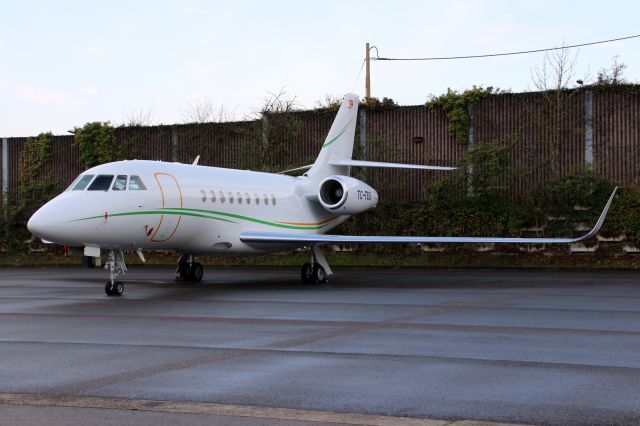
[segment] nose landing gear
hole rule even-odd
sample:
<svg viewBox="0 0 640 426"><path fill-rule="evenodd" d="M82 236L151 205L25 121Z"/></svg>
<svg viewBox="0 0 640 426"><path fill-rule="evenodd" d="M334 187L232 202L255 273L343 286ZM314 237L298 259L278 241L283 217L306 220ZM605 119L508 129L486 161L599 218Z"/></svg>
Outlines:
<svg viewBox="0 0 640 426"><path fill-rule="evenodd" d="M124 282L115 280L118 275L126 273L127 269L124 260L124 256L122 250L115 250L112 249L108 251L108 256L105 268L109 270L109 278L105 285L105 293L109 296L119 296L123 294L124 290Z"/></svg>
<svg viewBox="0 0 640 426"><path fill-rule="evenodd" d="M105 285L105 293L110 296L119 296L123 294L124 290L124 283L121 281L117 281L111 282L113 281L108 280Z"/></svg>

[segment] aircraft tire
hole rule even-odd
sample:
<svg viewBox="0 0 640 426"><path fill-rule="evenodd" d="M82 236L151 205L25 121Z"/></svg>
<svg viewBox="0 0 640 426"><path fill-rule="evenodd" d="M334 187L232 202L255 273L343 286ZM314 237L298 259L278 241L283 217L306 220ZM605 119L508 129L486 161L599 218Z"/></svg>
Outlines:
<svg viewBox="0 0 640 426"><path fill-rule="evenodd" d="M194 262L188 268L186 275L186 280L192 282L199 282L202 280L204 272L204 268L203 267L200 263Z"/></svg>
<svg viewBox="0 0 640 426"><path fill-rule="evenodd" d="M105 285L105 293L109 296L113 296L113 286L110 280L108 280Z"/></svg>
<svg viewBox="0 0 640 426"><path fill-rule="evenodd" d="M308 284L314 282L314 270L313 266L309 263L306 263L302 265L301 270L301 278L303 283Z"/></svg>
<svg viewBox="0 0 640 426"><path fill-rule="evenodd" d="M112 295L119 296L120 296L123 294L124 290L124 283L120 281L116 281L114 284L112 292Z"/></svg>
<svg viewBox="0 0 640 426"><path fill-rule="evenodd" d="M315 264L313 268L313 279L315 283L326 283L328 282L328 278L326 274L326 272L322 266L318 264Z"/></svg>

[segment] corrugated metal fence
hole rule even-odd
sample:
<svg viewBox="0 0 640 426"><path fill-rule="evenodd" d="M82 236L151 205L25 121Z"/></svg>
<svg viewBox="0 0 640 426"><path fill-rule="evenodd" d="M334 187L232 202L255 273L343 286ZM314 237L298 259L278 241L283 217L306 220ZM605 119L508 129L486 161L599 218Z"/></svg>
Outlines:
<svg viewBox="0 0 640 426"><path fill-rule="evenodd" d="M515 198L526 196L554 177L591 166L595 172L623 185L640 186L638 159L640 140L640 90L637 85L608 88L590 88L563 92L560 102L553 92L491 95L472 107L468 144L460 144L448 131L449 122L444 112L420 106L411 106L380 110L361 110L353 157L367 160L442 165L456 165L466 151L475 144L506 140L516 141L511 154L512 172L504 174L501 183L506 193ZM306 111L279 116L269 116L256 121L145 127L124 127L115 129L115 136L126 158L151 159L170 161L191 162L197 155L201 156L200 164L245 169L263 169L266 163L277 170L311 163L319 151L334 116L334 112ZM378 190L383 199L413 201L424 201L429 186L446 172L426 172L402 170L370 170L355 171ZM72 136L57 136L53 138L51 172L62 189L82 171ZM8 167L8 202L16 202L19 157L27 138L7 138L6 143L7 157L6 162L0 151L0 163ZM284 138L272 131L286 122L288 131ZM277 146L277 155L269 156L269 146Z"/></svg>

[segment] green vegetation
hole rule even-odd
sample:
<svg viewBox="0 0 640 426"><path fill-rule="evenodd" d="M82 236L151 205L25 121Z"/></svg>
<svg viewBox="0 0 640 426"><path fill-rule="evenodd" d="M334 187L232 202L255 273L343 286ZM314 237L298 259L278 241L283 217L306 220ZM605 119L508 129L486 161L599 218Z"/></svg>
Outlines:
<svg viewBox="0 0 640 426"><path fill-rule="evenodd" d="M382 111L392 109L399 105L391 98L383 97L382 100L374 97L368 97L370 98L364 97L360 103L360 107L366 109L370 111Z"/></svg>
<svg viewBox="0 0 640 426"><path fill-rule="evenodd" d="M97 165L114 161L121 159L121 154L117 146L112 125L108 122L90 122L79 128L75 126L74 131L74 144L79 148L80 154L80 161L84 168L89 168Z"/></svg>
<svg viewBox="0 0 640 426"><path fill-rule="evenodd" d="M403 203L381 202L376 209L367 212L347 222L340 228L342 232L350 234L395 235L438 235L493 236L516 237L521 235L523 229L534 226L545 229L537 236L560 237L572 236L577 227L594 225L613 188L613 183L588 171L568 175L550 183L527 199L515 202L497 192L487 191L492 186L480 187L476 195L464 197L458 195L463 174L440 181L433 186L425 203ZM631 188L623 188L612 206L602 231L602 235L615 236L626 234L631 242L640 243L640 193ZM369 248L365 246L358 249L365 252L394 251L398 248L378 247ZM460 246L450 246L451 251L458 251Z"/></svg>
<svg viewBox="0 0 640 426"><path fill-rule="evenodd" d="M473 86L473 88L465 90L461 93L455 90L447 89L447 93L437 97L433 96L425 103L428 108L440 108L446 113L449 120L449 131L455 138L458 143L463 144L467 144L468 132L471 121L470 111L469 110L471 106L489 95L501 93L500 89L495 89L491 87L486 88Z"/></svg>
<svg viewBox="0 0 640 426"><path fill-rule="evenodd" d="M60 189L53 175L51 164L52 159L51 144L54 136L50 133L42 133L36 137L28 138L23 149L20 154L18 166L18 188L16 201L3 208L0 235L0 245L10 249L18 247L20 242L30 237L25 225L28 219L38 207L56 195Z"/></svg>
<svg viewBox="0 0 640 426"><path fill-rule="evenodd" d="M370 251L337 252L325 251L329 263L334 267L386 267L390 268L407 267L452 268L583 268L589 269L600 268L619 268L640 269L636 256L623 256L598 253L583 253L579 254L557 253L552 256L542 253L528 253L524 256L514 252L503 252L498 255L494 253L469 251L423 252L419 248L405 247L378 252ZM305 252L290 253L251 257L203 257L198 259L203 265L217 268L250 267L292 267L292 278L296 277L301 264L308 261L309 255ZM60 266L80 265L82 259L78 256L64 256L56 252L47 251L46 253L13 253L0 256L0 267L16 266L27 267ZM147 257L147 265L165 265L168 271L175 269L176 254L155 253ZM140 262L135 254L125 254L125 260L128 266L135 268ZM208 277L215 276L214 270Z"/></svg>

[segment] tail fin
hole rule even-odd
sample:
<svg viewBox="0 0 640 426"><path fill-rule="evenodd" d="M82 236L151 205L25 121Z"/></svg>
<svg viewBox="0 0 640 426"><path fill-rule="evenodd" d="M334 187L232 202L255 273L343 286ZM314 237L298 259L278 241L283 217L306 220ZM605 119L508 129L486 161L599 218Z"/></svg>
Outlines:
<svg viewBox="0 0 640 426"><path fill-rule="evenodd" d="M358 94L346 94L344 98L334 121L315 162L306 175L315 180L321 180L333 174L348 175L350 170L350 166L330 164L331 160L350 160L352 157L359 100Z"/></svg>

